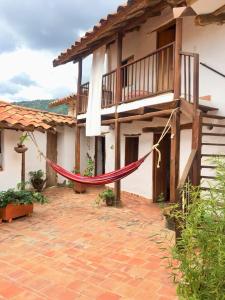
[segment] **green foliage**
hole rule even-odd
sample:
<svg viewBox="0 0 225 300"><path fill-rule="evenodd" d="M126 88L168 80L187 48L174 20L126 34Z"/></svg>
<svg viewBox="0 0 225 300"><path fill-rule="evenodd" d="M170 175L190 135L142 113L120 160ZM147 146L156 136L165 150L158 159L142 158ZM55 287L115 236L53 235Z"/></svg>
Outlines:
<svg viewBox="0 0 225 300"><path fill-rule="evenodd" d="M13 189L8 189L10 190L0 192L0 208L5 207L9 204L15 204L19 205L26 204L38 203L43 204L47 202L47 200L45 196L39 193L26 190L19 190L17 191Z"/></svg>
<svg viewBox="0 0 225 300"><path fill-rule="evenodd" d="M105 201L107 199L114 199L115 197L114 191L111 189L107 189L105 190L99 194L99 197L103 200Z"/></svg>
<svg viewBox="0 0 225 300"><path fill-rule="evenodd" d="M199 188L189 187L192 202L187 205L187 199L183 196L183 210L172 210L172 216L175 217L182 231L181 237L173 249L173 256L179 263L179 267L173 267L174 276L178 279L178 288L177 292L181 299L196 300L209 300L213 299L220 300L225 300L225 161L220 159L215 161L217 166L216 173L216 181L215 185L211 187L210 192L200 192Z"/></svg>
<svg viewBox="0 0 225 300"><path fill-rule="evenodd" d="M90 155L87 153L87 167L84 172L84 176L91 177L94 175L94 171L95 167L94 162Z"/></svg>
<svg viewBox="0 0 225 300"><path fill-rule="evenodd" d="M43 171L42 170L38 170L36 171L30 171L29 174L30 180L36 180L34 181L39 180L37 181L42 180L44 179L44 175L45 175Z"/></svg>
<svg viewBox="0 0 225 300"><path fill-rule="evenodd" d="M98 207L99 206L104 202L105 203L110 203L110 207L112 205L115 199L115 195L113 190L111 189L107 189L103 191L104 192L99 193L98 197L95 201L95 203Z"/></svg>
<svg viewBox="0 0 225 300"><path fill-rule="evenodd" d="M61 105L57 107L49 108L48 106L50 102L54 101L54 99L52 100L36 100L28 101L14 102L13 104L20 106L37 109L52 112L67 115L68 113L68 109L67 105Z"/></svg>
<svg viewBox="0 0 225 300"><path fill-rule="evenodd" d="M22 134L19 138L19 145L24 145L25 141L27 141L29 138L28 133L26 133Z"/></svg>

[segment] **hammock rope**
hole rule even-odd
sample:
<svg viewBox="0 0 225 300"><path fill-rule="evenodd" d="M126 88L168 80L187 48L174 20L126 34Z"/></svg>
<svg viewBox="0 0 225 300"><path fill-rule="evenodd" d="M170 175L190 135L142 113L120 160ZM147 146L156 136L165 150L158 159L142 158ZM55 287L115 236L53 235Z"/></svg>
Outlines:
<svg viewBox="0 0 225 300"><path fill-rule="evenodd" d="M149 152L139 160L119 169L105 174L92 177L82 176L79 174L75 174L66 170L47 158L44 154L40 149L33 132L29 132L27 133L34 144L40 156L43 157L50 166L55 172L69 180L81 183L92 185L102 185L115 182L120 180L126 177L138 169L141 165L153 151L156 151L158 155L157 168L160 168L161 158L161 153L159 149L159 145L171 128L171 120L177 108L172 111L170 116L159 139L157 143L153 145L150 152Z"/></svg>

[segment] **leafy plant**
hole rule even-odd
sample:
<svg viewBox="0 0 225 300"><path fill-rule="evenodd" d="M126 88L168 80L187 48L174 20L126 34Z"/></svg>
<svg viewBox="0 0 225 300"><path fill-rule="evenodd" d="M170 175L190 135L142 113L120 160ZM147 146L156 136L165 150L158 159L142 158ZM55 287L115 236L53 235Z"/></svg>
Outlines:
<svg viewBox="0 0 225 300"><path fill-rule="evenodd" d="M107 189L105 190L99 194L99 198L96 201L96 202L99 206L101 202L106 202L107 206L112 206L115 200L115 195L113 190L111 189Z"/></svg>
<svg viewBox="0 0 225 300"><path fill-rule="evenodd" d="M94 175L94 169L95 167L94 162L90 155L87 153L87 167L84 172L84 176L91 177Z"/></svg>
<svg viewBox="0 0 225 300"><path fill-rule="evenodd" d="M8 189L10 190L0 192L0 206L1 208L5 207L9 204L14 204L19 205L37 203L43 204L47 202L47 200L45 196L37 192L34 192L26 190L19 190L17 191L13 189Z"/></svg>
<svg viewBox="0 0 225 300"><path fill-rule="evenodd" d="M225 160L217 159L215 162L217 167L215 185L211 187L209 192L200 192L200 189L192 186L189 187L191 201L187 204L187 199L183 190L183 209L173 211L173 215L177 221L182 231L181 236L178 240L176 245L173 249L173 258L179 262L179 266L172 266L173 270L173 274L178 281L178 287L177 291L180 299L207 300L216 299L221 300L225 299Z"/></svg>
<svg viewBox="0 0 225 300"><path fill-rule="evenodd" d="M29 174L30 180L36 180L38 181L43 180L45 174L44 173L42 170L39 170L35 171L30 171Z"/></svg>
<svg viewBox="0 0 225 300"><path fill-rule="evenodd" d="M22 134L19 138L19 143L17 144L21 146L24 145L25 141L27 141L29 138L28 133L24 133L26 134Z"/></svg>
<svg viewBox="0 0 225 300"><path fill-rule="evenodd" d="M29 172L30 182L31 184L34 188L36 190L39 192L41 192L43 188L46 181L46 179L44 179L45 174L44 173L42 170L36 170L38 171L33 171Z"/></svg>

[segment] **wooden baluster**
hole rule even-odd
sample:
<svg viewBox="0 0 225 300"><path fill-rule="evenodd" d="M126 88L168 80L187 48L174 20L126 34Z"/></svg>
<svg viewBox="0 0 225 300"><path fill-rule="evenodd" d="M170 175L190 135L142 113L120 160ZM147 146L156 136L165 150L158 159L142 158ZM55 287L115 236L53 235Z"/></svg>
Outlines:
<svg viewBox="0 0 225 300"><path fill-rule="evenodd" d="M187 81L186 74L187 76L186 61L186 57L187 56L183 55L184 67L184 92L185 100L187 100Z"/></svg>
<svg viewBox="0 0 225 300"><path fill-rule="evenodd" d="M197 111L199 104L199 54L194 54L194 58L193 75L193 96L194 106L194 110Z"/></svg>
<svg viewBox="0 0 225 300"><path fill-rule="evenodd" d="M183 19L180 18L176 19L176 31L175 48L174 53L175 57L174 78L174 100L176 100L180 99L181 89L181 58L180 53L182 49L182 20Z"/></svg>
<svg viewBox="0 0 225 300"><path fill-rule="evenodd" d="M191 102L191 57L189 54L188 59L188 101Z"/></svg>

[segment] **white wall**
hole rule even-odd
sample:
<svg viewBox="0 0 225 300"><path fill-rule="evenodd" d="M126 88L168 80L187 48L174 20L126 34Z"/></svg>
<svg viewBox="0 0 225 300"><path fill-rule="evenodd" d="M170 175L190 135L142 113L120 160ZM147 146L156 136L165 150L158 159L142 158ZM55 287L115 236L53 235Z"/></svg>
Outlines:
<svg viewBox="0 0 225 300"><path fill-rule="evenodd" d="M95 138L93 137L86 137L85 134L85 128L83 128L81 129L80 146L80 161L81 159L80 166L80 170L82 175L87 166L87 153L92 157L90 158L94 159L95 153Z"/></svg>
<svg viewBox="0 0 225 300"><path fill-rule="evenodd" d="M11 188L16 188L17 184L21 181L21 155L15 152L14 148L17 144L19 138L23 133L19 131L9 130L3 130L3 169L0 173L0 191L5 190ZM58 144L57 148L58 154L58 164L70 171L74 168L75 162L75 137L74 128L66 127L57 127L58 135ZM28 147L28 151L26 153L26 180L30 179L28 177L29 172L41 169L46 173L46 163L45 159L41 158L36 148L31 140L26 140L26 146ZM44 153L46 153L47 141L47 134L39 132L34 132L35 137L38 143L40 150ZM60 175L58 178L58 182L61 183L65 180Z"/></svg>
<svg viewBox="0 0 225 300"><path fill-rule="evenodd" d="M5 190L11 188L15 188L21 180L21 154L15 153L14 147L16 146L20 136L22 135L22 132L10 130L3 130L3 171L0 171L0 190ZM26 146L28 147L28 151L26 153L26 180L28 180L28 172L36 170L41 169L45 171L46 167L46 163L44 159L40 159L36 149L33 144L30 140L26 141ZM41 150L46 154L46 135L42 133L35 132L35 136L37 140Z"/></svg>
<svg viewBox="0 0 225 300"><path fill-rule="evenodd" d="M194 25L194 17L185 17L183 24L183 50L186 51L198 53L200 54L200 61L209 65L210 66L223 73L225 73L225 55L224 57L225 49L225 25L208 25L203 27ZM220 109L220 114L225 114L225 107L224 103L225 95L225 88L224 90L225 79L222 77L207 69L200 65L200 96L212 95L212 101L202 101L202 105L203 104L216 107Z"/></svg>
<svg viewBox="0 0 225 300"><path fill-rule="evenodd" d="M75 129L73 128L68 127L64 126L65 127L58 127L57 130L57 163L64 168L69 171L73 171L75 164ZM58 183L63 183L66 179L61 176L58 176Z"/></svg>

